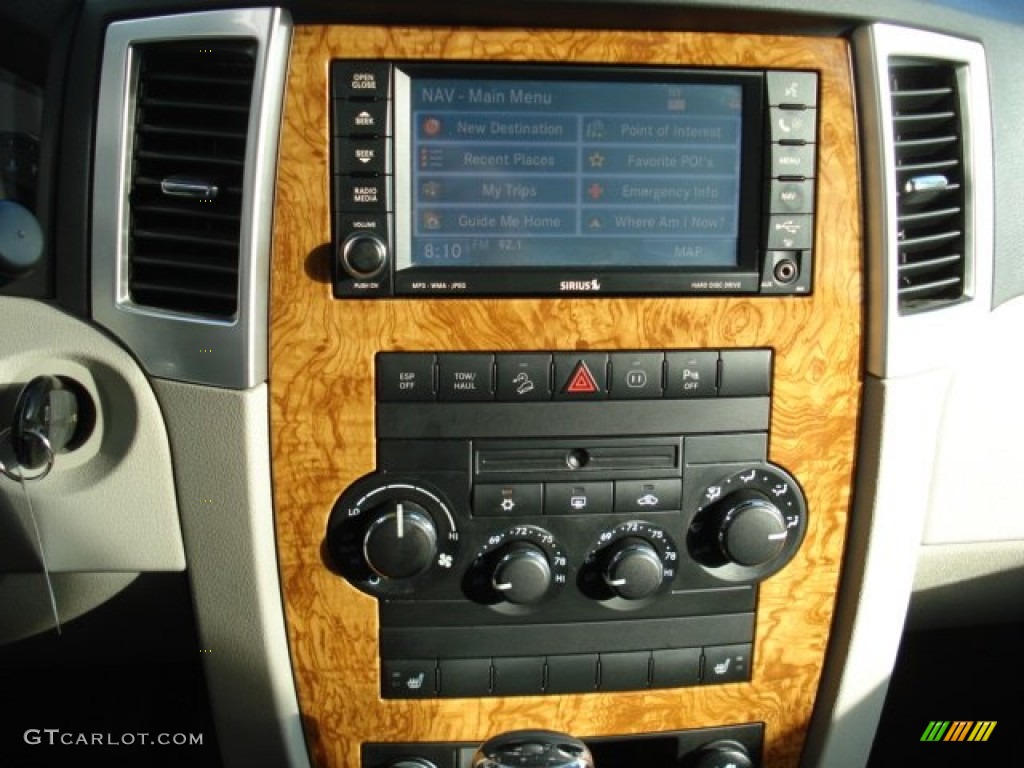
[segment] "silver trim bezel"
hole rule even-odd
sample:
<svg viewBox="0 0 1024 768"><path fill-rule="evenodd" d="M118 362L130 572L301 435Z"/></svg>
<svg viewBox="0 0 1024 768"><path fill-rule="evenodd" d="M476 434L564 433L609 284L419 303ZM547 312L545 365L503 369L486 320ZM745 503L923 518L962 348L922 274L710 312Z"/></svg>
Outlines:
<svg viewBox="0 0 1024 768"><path fill-rule="evenodd" d="M991 110L985 51L980 44L955 37L884 24L860 28L854 35L864 168L866 253L868 286L867 327L867 372L882 378L908 375L947 366L950 351L968 340L991 310L994 248L994 196ZM900 316L897 303L898 261L895 157L888 67L892 57L942 61L957 65L960 90L966 188L965 299L956 305Z"/></svg>
<svg viewBox="0 0 1024 768"><path fill-rule="evenodd" d="M215 11L118 22L108 26L102 62L94 155L91 267L92 316L115 335L137 356L149 374L163 378L244 390L267 380L268 296L274 190L280 127L291 32L290 16L280 9ZM146 42L206 37L234 37L255 39L258 43L245 161L240 247L238 311L233 319L224 321L160 310L133 304L128 293L128 201L133 140L132 128L138 67L133 46Z"/></svg>

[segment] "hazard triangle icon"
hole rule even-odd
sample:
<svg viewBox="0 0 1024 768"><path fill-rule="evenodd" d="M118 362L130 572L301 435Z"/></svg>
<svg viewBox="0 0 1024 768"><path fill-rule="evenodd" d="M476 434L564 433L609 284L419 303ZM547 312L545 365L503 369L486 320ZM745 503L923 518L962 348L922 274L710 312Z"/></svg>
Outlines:
<svg viewBox="0 0 1024 768"><path fill-rule="evenodd" d="M564 392L570 394L592 394L599 391L599 387L593 375L584 361L580 360L569 378L566 386Z"/></svg>

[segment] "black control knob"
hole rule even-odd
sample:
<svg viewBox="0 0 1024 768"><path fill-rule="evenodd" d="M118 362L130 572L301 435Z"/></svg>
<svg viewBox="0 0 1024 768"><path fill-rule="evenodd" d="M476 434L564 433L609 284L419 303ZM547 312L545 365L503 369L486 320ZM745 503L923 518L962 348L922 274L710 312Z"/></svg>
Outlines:
<svg viewBox="0 0 1024 768"><path fill-rule="evenodd" d="M358 231L348 236L339 246L338 256L340 265L345 272L355 279L369 279L379 274L387 263L388 253L387 243L378 235L371 232Z"/></svg>
<svg viewBox="0 0 1024 768"><path fill-rule="evenodd" d="M730 741L722 741L706 745L698 752L692 763L688 762L687 765L696 768L753 768L754 764L746 748L738 742Z"/></svg>
<svg viewBox="0 0 1024 768"><path fill-rule="evenodd" d="M788 536L788 532L783 514L768 497L758 491L742 490L728 496L723 501L718 533L718 539L722 555L730 561L742 566L759 566L769 563L782 553Z"/></svg>
<svg viewBox="0 0 1024 768"><path fill-rule="evenodd" d="M363 537L363 556L370 569L383 579L407 579L418 575L429 567L437 554L437 531L429 513L417 503L402 499L390 499L370 510L370 520Z"/></svg>
<svg viewBox="0 0 1024 768"><path fill-rule="evenodd" d="M665 571L661 558L649 541L635 537L627 537L612 544L604 556L601 571L605 583L614 594L627 600L642 600L655 594L661 587L665 578Z"/></svg>
<svg viewBox="0 0 1024 768"><path fill-rule="evenodd" d="M552 571L550 561L542 548L527 541L512 541L497 553L490 586L506 601L518 605L530 605L538 602L546 596L552 585Z"/></svg>
<svg viewBox="0 0 1024 768"><path fill-rule="evenodd" d="M387 768L436 768L434 763L421 758L402 758L388 763Z"/></svg>

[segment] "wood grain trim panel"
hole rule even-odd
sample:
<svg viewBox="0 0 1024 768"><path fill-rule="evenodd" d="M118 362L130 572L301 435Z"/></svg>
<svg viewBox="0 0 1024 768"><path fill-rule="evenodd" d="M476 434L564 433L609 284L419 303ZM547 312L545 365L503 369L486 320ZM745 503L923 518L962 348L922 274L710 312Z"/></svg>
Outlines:
<svg viewBox="0 0 1024 768"><path fill-rule="evenodd" d="M544 726L584 736L638 733L756 721L766 723L766 767L795 766L802 748L828 639L849 508L860 390L862 314L861 220L853 98L847 44L842 40L751 35L300 26L295 31L287 91L276 196L271 285L271 420L276 523L289 637L306 732L318 767L357 768L362 741L477 741L509 729ZM770 457L796 475L806 490L810 512L807 538L795 560L760 589L752 682L713 687L639 692L471 700L382 701L379 697L375 601L328 572L320 556L326 520L334 500L351 481L374 469L373 358L381 350L729 348L768 345L776 350ZM445 59L813 69L820 73L820 132L814 294L811 298L747 298L339 301L332 299L329 282L329 59L330 58Z"/></svg>

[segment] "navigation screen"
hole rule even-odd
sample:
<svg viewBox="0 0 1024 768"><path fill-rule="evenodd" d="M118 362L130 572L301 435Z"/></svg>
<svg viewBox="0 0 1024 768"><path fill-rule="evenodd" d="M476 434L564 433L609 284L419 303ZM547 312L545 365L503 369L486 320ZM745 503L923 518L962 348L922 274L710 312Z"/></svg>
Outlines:
<svg viewBox="0 0 1024 768"><path fill-rule="evenodd" d="M516 267L566 268L697 267L735 268L738 263L743 87L735 82L716 84L680 82L436 78L417 76L410 80L411 248L405 267L469 268Z"/></svg>

